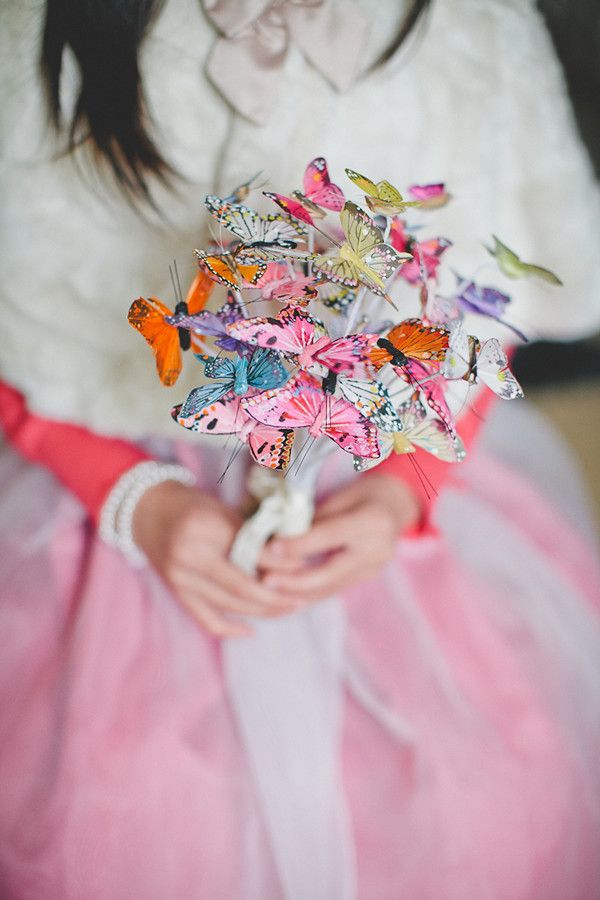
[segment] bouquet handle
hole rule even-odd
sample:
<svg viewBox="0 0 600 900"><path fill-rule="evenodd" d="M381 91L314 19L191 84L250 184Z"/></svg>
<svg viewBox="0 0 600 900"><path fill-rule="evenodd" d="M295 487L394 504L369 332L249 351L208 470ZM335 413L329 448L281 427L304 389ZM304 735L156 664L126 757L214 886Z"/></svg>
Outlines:
<svg viewBox="0 0 600 900"><path fill-rule="evenodd" d="M223 664L231 708L254 786L256 797L285 900L355 900L355 868L353 844L339 765L340 756L343 650L345 618L339 600L333 599L309 606L300 612L275 619L252 619L253 637L223 642ZM231 551L230 559L245 572L255 572L262 548L272 534L297 535L309 529L314 509L314 479L303 479L303 484L272 476L263 487L259 508L240 529ZM247 900L263 900L270 888L261 882L260 872L254 872ZM254 853L255 863L261 854Z"/></svg>

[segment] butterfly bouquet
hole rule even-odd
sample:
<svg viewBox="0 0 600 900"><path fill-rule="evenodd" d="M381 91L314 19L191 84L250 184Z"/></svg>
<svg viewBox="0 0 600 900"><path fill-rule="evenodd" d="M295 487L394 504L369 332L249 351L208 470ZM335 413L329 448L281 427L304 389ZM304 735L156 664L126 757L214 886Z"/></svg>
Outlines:
<svg viewBox="0 0 600 900"><path fill-rule="evenodd" d="M444 237L421 239L420 232L433 210L451 201L444 184L412 185L406 198L388 181L375 182L348 168L347 177L362 193L367 212L331 181L324 158L316 158L306 167L302 189L287 194L262 192L277 211L259 213L245 204L257 176L225 198L207 195L205 204L220 232L220 242L194 251L199 270L184 300L176 267L171 271L176 304L172 310L156 298L135 300L127 318L152 347L162 383L173 386L182 370L182 353L190 350L202 375L201 383L171 410L175 422L194 433L237 437L236 455L245 444L256 464L297 478L303 468L315 471L328 447L349 454L357 471L369 470L393 454L404 454L414 464L417 449L454 464L465 456L455 412L467 402L456 386L480 383L505 400L523 396L498 338L481 341L464 328L467 312L491 318L527 339L509 318L510 296L454 272L452 290L440 291L440 271L452 242ZM507 277L536 277L560 284L553 272L523 261L496 237L488 252ZM206 308L210 295L220 285L225 293L215 312Z"/></svg>

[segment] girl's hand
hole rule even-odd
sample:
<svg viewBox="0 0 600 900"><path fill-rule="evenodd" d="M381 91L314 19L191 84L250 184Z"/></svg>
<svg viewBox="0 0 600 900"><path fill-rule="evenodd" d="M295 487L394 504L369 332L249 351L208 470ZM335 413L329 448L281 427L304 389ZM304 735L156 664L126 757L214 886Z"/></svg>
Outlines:
<svg viewBox="0 0 600 900"><path fill-rule="evenodd" d="M133 526L134 540L186 610L211 634L221 637L246 636L253 632L244 623L228 618L231 613L247 616L270 617L293 611L297 604L291 591L284 597L233 565L227 557L242 520L238 513L197 489L172 481L167 481L148 489L141 498L135 510Z"/></svg>
<svg viewBox="0 0 600 900"><path fill-rule="evenodd" d="M301 597L307 602L325 598L374 575L391 558L399 535L418 521L421 512L418 501L411 489L398 479L387 475L372 474L366 477L360 477L318 506L313 524L306 534L294 538L276 537L265 547L260 562L264 586L286 597Z"/></svg>

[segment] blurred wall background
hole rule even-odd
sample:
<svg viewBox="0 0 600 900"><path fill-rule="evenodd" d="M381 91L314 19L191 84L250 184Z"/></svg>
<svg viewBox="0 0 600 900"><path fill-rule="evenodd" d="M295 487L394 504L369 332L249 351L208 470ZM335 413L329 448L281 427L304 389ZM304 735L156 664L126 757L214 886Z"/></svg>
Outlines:
<svg viewBox="0 0 600 900"><path fill-rule="evenodd" d="M537 342L521 347L515 356L514 369L524 387L527 397L535 402L560 430L579 456L600 524L600 334L581 341L566 344ZM544 16L564 70L579 129L587 147L598 177L600 177L600 0L537 0L537 5ZM600 246L598 256L600 266Z"/></svg>

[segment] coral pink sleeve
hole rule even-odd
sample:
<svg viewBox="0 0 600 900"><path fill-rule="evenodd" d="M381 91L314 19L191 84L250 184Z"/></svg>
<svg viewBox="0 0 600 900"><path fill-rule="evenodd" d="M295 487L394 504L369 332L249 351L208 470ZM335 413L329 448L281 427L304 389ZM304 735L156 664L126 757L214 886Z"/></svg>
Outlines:
<svg viewBox="0 0 600 900"><path fill-rule="evenodd" d="M149 458L146 454L132 444L120 439L108 438L89 431L82 427L46 419L30 413L27 409L24 397L16 390L0 380L0 426L10 444L25 458L48 469L70 490L77 496L96 524L106 496L121 475L134 465Z"/></svg>
<svg viewBox="0 0 600 900"><path fill-rule="evenodd" d="M399 478L413 490L421 505L422 516L416 527L406 533L407 537L431 532L430 512L444 484L453 479L458 464L447 463L418 448L415 453L409 455L392 453L389 458L367 474L369 476L380 474ZM480 391L475 401L460 418L458 424L458 431L468 453L472 450L482 425L492 405L498 399L490 390Z"/></svg>

